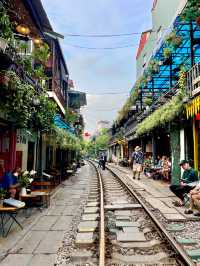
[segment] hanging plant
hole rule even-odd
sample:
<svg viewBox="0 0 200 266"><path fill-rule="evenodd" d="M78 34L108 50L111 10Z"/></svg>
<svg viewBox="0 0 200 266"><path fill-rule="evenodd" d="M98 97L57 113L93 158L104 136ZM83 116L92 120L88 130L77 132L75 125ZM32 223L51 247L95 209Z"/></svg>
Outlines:
<svg viewBox="0 0 200 266"><path fill-rule="evenodd" d="M41 64L46 65L50 56L50 52L48 44L45 43L39 46L35 46L33 53L34 59L41 63Z"/></svg>
<svg viewBox="0 0 200 266"><path fill-rule="evenodd" d="M159 62L157 60L153 59L149 62L149 64L147 70L148 74L152 76L153 75L158 73L160 68L159 66Z"/></svg>
<svg viewBox="0 0 200 266"><path fill-rule="evenodd" d="M12 25L10 21L10 19L6 11L3 7L0 7L0 37L1 37L7 40L11 40L13 37Z"/></svg>
<svg viewBox="0 0 200 266"><path fill-rule="evenodd" d="M116 123L118 123L127 115L130 110L131 107L135 104L137 100L139 95L139 90L137 86L136 88L132 89L132 90L131 94L122 108L118 113L118 115ZM138 81L137 84L138 86Z"/></svg>
<svg viewBox="0 0 200 266"><path fill-rule="evenodd" d="M145 75L143 75L140 80L140 86L145 87L147 84L148 83L147 78Z"/></svg>
<svg viewBox="0 0 200 266"><path fill-rule="evenodd" d="M44 90L37 96L38 104L35 106L34 111L35 111L32 117L31 122L31 127L39 129L46 131L48 131L52 128L53 124L53 119L55 116L57 112L57 107L56 103L50 100L47 95L45 90Z"/></svg>
<svg viewBox="0 0 200 266"><path fill-rule="evenodd" d="M187 4L181 15L181 19L185 22L189 22L193 21L198 20L198 17L200 17L200 4L199 0L188 0L187 3Z"/></svg>
<svg viewBox="0 0 200 266"><path fill-rule="evenodd" d="M184 105L183 100L185 98L186 94L186 76L184 71L181 71L179 77L179 90L177 94L178 95L173 96L171 100L159 108L150 115L139 124L138 125L136 131L137 135L142 135L153 130L154 128L162 126L171 121L172 121L182 113L184 109Z"/></svg>
<svg viewBox="0 0 200 266"><path fill-rule="evenodd" d="M10 120L12 120L18 128L37 128L44 130L48 130L52 127L53 123L53 119L57 111L57 107L55 103L49 99L47 95L45 90L41 91L38 96L34 87L24 82L17 76L15 72L11 71L1 72L1 76L5 76L4 82L1 86L0 95L0 110L6 114ZM37 101L37 105L35 104Z"/></svg>
<svg viewBox="0 0 200 266"><path fill-rule="evenodd" d="M151 106L153 102L153 101L152 97L145 97L144 102L145 105L147 106Z"/></svg>
<svg viewBox="0 0 200 266"><path fill-rule="evenodd" d="M53 127L52 134L51 138L54 144L56 141L56 145L61 148L64 149L77 150L81 150L81 143L79 138L74 135L73 135L69 132L64 129L56 127Z"/></svg>
<svg viewBox="0 0 200 266"><path fill-rule="evenodd" d="M166 37L166 41L167 45L173 48L174 49L176 49L181 45L182 41L182 40L181 36L178 36L175 30L173 31Z"/></svg>
<svg viewBox="0 0 200 266"><path fill-rule="evenodd" d="M5 75L6 79L5 77L6 82L3 83L1 87L0 94L0 109L1 111L6 113L8 117L9 118L13 120L17 126L21 128L25 127L26 128L27 126L33 110L32 100L35 94L35 89L30 85L22 82L19 77L15 73L11 71L6 71L8 72L1 72L1 75Z"/></svg>
<svg viewBox="0 0 200 266"><path fill-rule="evenodd" d="M163 49L163 54L165 59L169 59L172 54L172 52L170 48L168 47L167 47Z"/></svg>

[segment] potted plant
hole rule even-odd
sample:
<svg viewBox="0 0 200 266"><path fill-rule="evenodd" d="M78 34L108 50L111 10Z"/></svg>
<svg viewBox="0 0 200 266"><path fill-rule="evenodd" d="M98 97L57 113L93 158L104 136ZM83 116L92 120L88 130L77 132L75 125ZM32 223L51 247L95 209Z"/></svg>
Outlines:
<svg viewBox="0 0 200 266"><path fill-rule="evenodd" d="M0 188L0 207L4 206L3 205L3 200L4 200L6 195L6 191L2 188Z"/></svg>
<svg viewBox="0 0 200 266"><path fill-rule="evenodd" d="M34 58L35 59L40 63L45 66L47 63L50 56L50 52L48 44L45 43L40 46L35 47L33 54Z"/></svg>
<svg viewBox="0 0 200 266"><path fill-rule="evenodd" d="M145 105L147 106L151 106L153 102L153 101L152 97L146 97L144 100Z"/></svg>
<svg viewBox="0 0 200 266"><path fill-rule="evenodd" d="M148 74L153 75L158 73L159 71L159 62L156 60L154 59L150 61L148 68Z"/></svg>
<svg viewBox="0 0 200 266"><path fill-rule="evenodd" d="M0 8L0 49L3 51L5 51L6 48L9 40L11 40L13 37L12 26L9 17L6 12L4 8Z"/></svg>
<svg viewBox="0 0 200 266"><path fill-rule="evenodd" d="M176 49L181 45L182 41L182 37L177 35L176 31L172 31L166 38L166 43L174 49Z"/></svg>
<svg viewBox="0 0 200 266"><path fill-rule="evenodd" d="M168 47L167 47L163 49L163 54L165 58L165 59L169 59L172 53L171 49Z"/></svg>
<svg viewBox="0 0 200 266"><path fill-rule="evenodd" d="M27 188L30 184L30 173L28 171L24 171L19 177L19 183L21 187L21 195L23 196L27 194L27 190L26 190Z"/></svg>

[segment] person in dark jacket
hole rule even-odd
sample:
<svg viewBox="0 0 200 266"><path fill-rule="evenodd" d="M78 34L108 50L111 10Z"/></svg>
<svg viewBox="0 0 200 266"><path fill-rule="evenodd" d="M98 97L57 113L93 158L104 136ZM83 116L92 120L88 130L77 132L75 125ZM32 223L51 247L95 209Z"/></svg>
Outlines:
<svg viewBox="0 0 200 266"><path fill-rule="evenodd" d="M188 184L198 181L198 175L196 171L190 166L189 161L185 160L182 160L179 165L181 166L184 171L181 179L179 185L172 185L171 184L170 189L180 200L181 201L176 201L175 204L177 206L184 206L184 195L190 192L195 186L196 185L192 186Z"/></svg>
<svg viewBox="0 0 200 266"><path fill-rule="evenodd" d="M106 162L107 162L107 158L105 154L103 153L101 157L101 165L103 170L105 170Z"/></svg>

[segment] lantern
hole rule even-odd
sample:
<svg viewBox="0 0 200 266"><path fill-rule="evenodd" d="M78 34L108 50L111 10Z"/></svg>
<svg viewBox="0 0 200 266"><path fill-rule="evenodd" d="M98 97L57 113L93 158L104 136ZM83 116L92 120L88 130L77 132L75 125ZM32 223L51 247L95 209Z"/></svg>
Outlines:
<svg viewBox="0 0 200 266"><path fill-rule="evenodd" d="M34 37L33 40L34 44L39 46L40 45L43 43L42 39L38 37Z"/></svg>
<svg viewBox="0 0 200 266"><path fill-rule="evenodd" d="M16 27L17 32L23 35L29 35L30 32L30 28L29 30L28 26L21 24Z"/></svg>

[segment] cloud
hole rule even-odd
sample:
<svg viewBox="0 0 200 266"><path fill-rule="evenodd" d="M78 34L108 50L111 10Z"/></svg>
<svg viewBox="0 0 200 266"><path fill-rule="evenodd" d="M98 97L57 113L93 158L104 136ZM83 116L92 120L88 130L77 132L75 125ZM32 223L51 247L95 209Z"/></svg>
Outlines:
<svg viewBox="0 0 200 266"><path fill-rule="evenodd" d="M114 92L128 92L133 86L135 79L135 55L140 35L133 35L128 37L98 38L77 38L67 36L67 33L96 34L113 34L120 33L141 32L151 27L151 14L152 0L116 0L61 0L57 1L47 0L42 0L45 8L55 31L65 35L65 40L61 42L69 71L70 75L78 89L92 94L87 96L88 102L88 106L83 109L83 112L86 124L86 130L94 131L98 120L106 119L111 121L116 118L117 110L124 104L127 95L98 95L101 93ZM134 47L112 50L96 50L78 49L71 46L76 45L90 47L112 47L130 45Z"/></svg>

